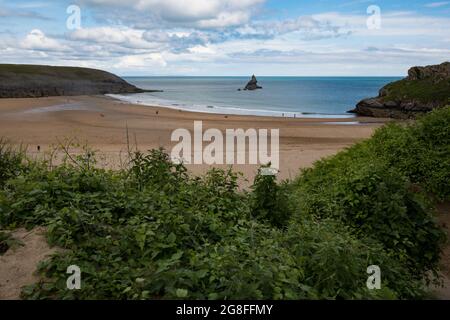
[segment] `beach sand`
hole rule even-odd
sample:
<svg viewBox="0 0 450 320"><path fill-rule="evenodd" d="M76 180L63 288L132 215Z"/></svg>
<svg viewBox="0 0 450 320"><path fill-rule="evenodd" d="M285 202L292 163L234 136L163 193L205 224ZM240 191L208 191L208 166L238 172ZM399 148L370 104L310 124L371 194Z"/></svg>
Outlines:
<svg viewBox="0 0 450 320"><path fill-rule="evenodd" d="M171 135L174 129L185 128L192 132L194 121L203 121L203 129L216 128L223 132L227 129L280 129L280 170L279 179L294 178L298 173L300 168L311 166L314 161L333 154L357 142L370 137L376 128L380 127L388 119L359 118L349 119L334 119L282 118L251 116L224 115L188 112L165 108L134 105L103 96L78 96L74 97L56 97L24 99L0 99L0 136L8 139L13 143L26 145L28 153L33 156L41 156L58 143L72 139L82 143L86 143L100 154L101 165L113 168L119 167L126 157L128 145L143 151L161 147L170 150L177 142L171 142ZM258 165L235 165L234 169L243 173L248 180L252 181ZM212 166L205 165L188 165L189 170L195 174L202 174ZM225 168L224 164L216 166ZM349 124L356 121L360 124ZM39 153L36 146L40 146Z"/></svg>

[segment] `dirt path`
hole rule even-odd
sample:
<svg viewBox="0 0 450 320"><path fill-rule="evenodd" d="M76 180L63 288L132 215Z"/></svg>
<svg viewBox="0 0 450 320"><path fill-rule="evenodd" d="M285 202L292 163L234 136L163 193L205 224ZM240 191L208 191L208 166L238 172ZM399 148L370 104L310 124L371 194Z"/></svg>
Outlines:
<svg viewBox="0 0 450 320"><path fill-rule="evenodd" d="M46 241L44 234L44 228L38 227L30 231L21 228L16 230L12 233L13 238L22 242L23 246L8 250L3 256L0 256L0 300L15 300L20 299L21 288L26 285L32 284L38 281L38 277L34 273L36 270L38 263L57 251L53 248L50 248Z"/></svg>

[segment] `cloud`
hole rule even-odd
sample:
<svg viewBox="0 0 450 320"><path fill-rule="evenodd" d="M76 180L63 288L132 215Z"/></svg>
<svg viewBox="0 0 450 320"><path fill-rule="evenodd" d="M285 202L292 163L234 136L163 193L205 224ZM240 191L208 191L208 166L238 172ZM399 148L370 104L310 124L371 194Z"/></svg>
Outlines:
<svg viewBox="0 0 450 320"><path fill-rule="evenodd" d="M306 40L313 40L333 38L351 35L351 30L346 30L345 26L341 26L326 18L320 19L310 16L302 16L295 19L290 19L279 21L275 21L269 22L265 21L261 22L256 22L237 29L236 32L236 38L245 38L270 39L284 34L295 33L300 38Z"/></svg>
<svg viewBox="0 0 450 320"><path fill-rule="evenodd" d="M107 45L108 44L118 45L125 48L134 49L161 50L161 42L164 42L164 34L160 34L158 39L155 41L149 41L143 37L145 31L124 27L96 27L94 28L85 28L74 31L68 34L68 39L75 41L84 41Z"/></svg>
<svg viewBox="0 0 450 320"><path fill-rule="evenodd" d="M120 58L118 62L114 64L115 68L125 69L136 68L148 68L154 66L165 67L167 64L162 55L157 53L153 53L151 54L131 55L125 56Z"/></svg>
<svg viewBox="0 0 450 320"><path fill-rule="evenodd" d="M82 4L98 6L103 9L107 7L121 7L132 8L135 12L139 12L142 19L161 20L179 26L185 26L203 28L222 28L241 25L249 21L252 14L258 6L265 2L265 0L131 0L127 1L117 0L81 0Z"/></svg>
<svg viewBox="0 0 450 320"><path fill-rule="evenodd" d="M359 14L351 13L329 12L286 19L254 15L262 0L220 1L211 0L210 4L204 8L194 7L181 13L180 1L169 1L163 6L160 0L133 0L129 2L132 9L126 8L125 1L103 0L83 0L82 14L88 16L83 29L54 34L45 28L45 23L25 34L0 32L0 56L3 62L36 63L48 63L64 65L79 65L102 68L121 74L190 74L194 75L217 74L242 74L256 72L267 74L311 75L314 68L319 73L325 69L331 75L354 74L358 73L379 74L387 70L386 74L392 74L411 65L436 63L448 59L448 31L450 27L450 19L404 11L389 12L383 10L381 30L369 30L366 25L367 15L364 9ZM105 20L100 23L98 19L100 12ZM151 10L153 6L160 6L158 11ZM119 20L108 20L111 16Z"/></svg>
<svg viewBox="0 0 450 320"><path fill-rule="evenodd" d="M4 8L0 8L0 17L5 18L14 18L29 19L33 19L46 21L51 20L50 18L36 12L22 9L18 10L14 10L9 8L3 7Z"/></svg>
<svg viewBox="0 0 450 320"><path fill-rule="evenodd" d="M31 50L37 50L46 52L47 51L56 51L58 52L71 50L69 47L60 43L56 40L48 37L42 31L38 29L34 29L29 32L20 44L20 48Z"/></svg>

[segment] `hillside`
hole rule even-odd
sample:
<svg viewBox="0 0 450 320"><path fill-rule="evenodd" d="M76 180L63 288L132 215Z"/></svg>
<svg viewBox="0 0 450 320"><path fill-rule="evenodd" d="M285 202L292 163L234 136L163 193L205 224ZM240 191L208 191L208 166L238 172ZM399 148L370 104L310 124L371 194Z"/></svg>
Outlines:
<svg viewBox="0 0 450 320"><path fill-rule="evenodd" d="M24 65L0 64L0 98L27 98L51 96L63 96L101 94L116 93L138 93L143 91L115 75L105 71L93 69L74 67L64 67L33 65Z"/></svg>
<svg viewBox="0 0 450 320"><path fill-rule="evenodd" d="M389 84L381 89L378 97L374 98L365 99L358 103L355 109L350 111L362 116L382 117L401 118L399 119L415 118L416 116L444 106L449 104L450 98L450 62L445 62L441 64L423 67L414 67L409 69L407 78Z"/></svg>

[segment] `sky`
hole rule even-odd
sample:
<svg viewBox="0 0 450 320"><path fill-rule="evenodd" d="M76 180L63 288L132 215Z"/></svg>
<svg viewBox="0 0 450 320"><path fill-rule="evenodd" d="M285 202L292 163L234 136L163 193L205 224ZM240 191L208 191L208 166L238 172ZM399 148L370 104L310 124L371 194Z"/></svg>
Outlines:
<svg viewBox="0 0 450 320"><path fill-rule="evenodd" d="M261 76L404 76L410 66L435 64L450 60L450 1L416 0L402 1L394 0L221 0L46 0L0 0L0 63L9 63L78 66L102 69L124 76L247 76L253 74Z"/></svg>

